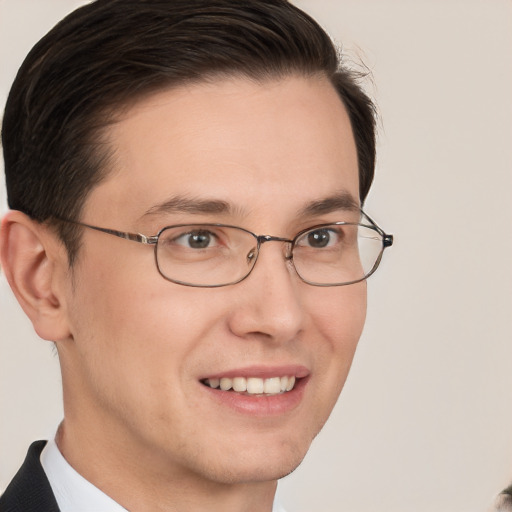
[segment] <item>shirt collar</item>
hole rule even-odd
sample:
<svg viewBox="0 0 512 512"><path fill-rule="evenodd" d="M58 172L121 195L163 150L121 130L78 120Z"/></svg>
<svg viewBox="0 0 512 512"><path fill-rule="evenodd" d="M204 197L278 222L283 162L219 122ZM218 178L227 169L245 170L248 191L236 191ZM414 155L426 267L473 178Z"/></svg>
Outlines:
<svg viewBox="0 0 512 512"><path fill-rule="evenodd" d="M61 512L89 512L93 510L96 512L127 512L127 510L121 506L75 471L62 455L54 440L52 438L42 451L40 459L42 465L50 484Z"/></svg>

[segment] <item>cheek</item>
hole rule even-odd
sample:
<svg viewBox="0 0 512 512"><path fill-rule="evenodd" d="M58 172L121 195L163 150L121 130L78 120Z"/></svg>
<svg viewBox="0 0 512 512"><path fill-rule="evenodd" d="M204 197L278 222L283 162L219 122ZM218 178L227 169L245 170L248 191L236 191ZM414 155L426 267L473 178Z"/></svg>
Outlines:
<svg viewBox="0 0 512 512"><path fill-rule="evenodd" d="M366 282L344 287L328 289L322 300L317 300L314 318L320 335L320 341L316 348L317 356L315 369L322 377L320 385L322 389L321 396L325 397L324 405L329 409L333 407L346 380L364 325L366 314Z"/></svg>
<svg viewBox="0 0 512 512"><path fill-rule="evenodd" d="M123 259L101 258L99 248L96 254L86 254L88 264L79 275L74 297L74 330L78 341L88 340L79 348L83 353L84 362L91 365L91 371L104 374L101 378L110 378L109 374L115 375L118 381L127 381L136 376L140 379L142 387L154 388L185 375L188 363L219 317L210 296L200 289L184 287L165 281L157 272L151 250L145 255L135 251L135 257L128 255Z"/></svg>
<svg viewBox="0 0 512 512"><path fill-rule="evenodd" d="M316 300L313 305L315 311L314 316L318 328L322 333L323 337L328 341L327 345L334 353L355 351L357 344L362 332L366 316L367 292L366 281L352 285L322 289L326 292L321 300Z"/></svg>
<svg viewBox="0 0 512 512"><path fill-rule="evenodd" d="M179 378L180 364L188 351L193 350L194 340L194 330L198 328L196 309L183 307L187 302L174 287L159 276L151 258L152 254L145 258L140 255L140 260L149 259L147 268L138 268L136 260L117 261L110 264L111 260L95 261L91 255L87 255L89 264L81 269L73 295L73 305L71 313L71 321L77 360L92 385L120 393L125 389L140 395L147 394L154 397L153 390L170 388L170 377ZM132 265L130 272L124 267Z"/></svg>

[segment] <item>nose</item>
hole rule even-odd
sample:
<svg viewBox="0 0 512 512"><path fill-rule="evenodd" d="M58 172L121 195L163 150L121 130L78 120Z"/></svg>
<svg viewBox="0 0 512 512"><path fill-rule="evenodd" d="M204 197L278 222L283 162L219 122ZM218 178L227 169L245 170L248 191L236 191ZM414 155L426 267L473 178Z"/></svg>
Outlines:
<svg viewBox="0 0 512 512"><path fill-rule="evenodd" d="M256 265L250 275L243 281L236 286L239 297L236 305L232 310L229 321L231 331L239 337L263 337L279 343L292 340L297 337L303 327L305 316L305 311L302 303L301 296L306 285L298 277L289 258L289 240L273 238L265 240L279 243L265 243L261 246Z"/></svg>

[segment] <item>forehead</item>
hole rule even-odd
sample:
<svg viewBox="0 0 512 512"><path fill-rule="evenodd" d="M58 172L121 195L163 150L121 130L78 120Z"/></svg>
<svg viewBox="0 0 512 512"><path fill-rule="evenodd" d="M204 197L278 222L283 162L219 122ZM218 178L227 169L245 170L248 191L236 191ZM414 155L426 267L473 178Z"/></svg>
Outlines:
<svg viewBox="0 0 512 512"><path fill-rule="evenodd" d="M302 209L309 203L337 195L351 196L358 205L358 175L356 150L348 115L334 88L328 81L320 78L290 77L259 83L242 78L232 78L210 83L194 84L160 92L140 102L128 110L120 121L109 129L107 137L114 153L112 174L92 192L84 212L94 212L96 221L113 210L122 213L126 222L144 218L148 212L158 210L158 206L180 198L226 202L238 216L248 215L255 210L265 210L279 215Z"/></svg>

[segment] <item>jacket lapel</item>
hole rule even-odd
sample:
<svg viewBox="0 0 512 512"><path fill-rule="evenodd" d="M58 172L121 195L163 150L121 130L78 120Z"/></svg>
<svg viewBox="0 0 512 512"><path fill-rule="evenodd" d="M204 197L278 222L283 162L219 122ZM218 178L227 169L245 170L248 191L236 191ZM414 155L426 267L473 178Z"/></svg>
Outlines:
<svg viewBox="0 0 512 512"><path fill-rule="evenodd" d="M47 441L36 441L30 447L25 460L23 464L3 494L0 498L0 510L3 512L60 512L48 480L40 462L40 455Z"/></svg>

